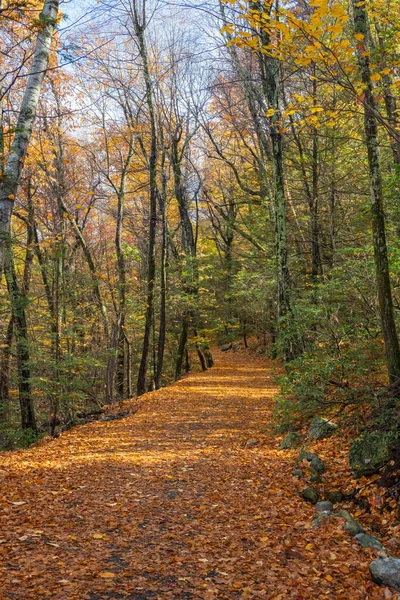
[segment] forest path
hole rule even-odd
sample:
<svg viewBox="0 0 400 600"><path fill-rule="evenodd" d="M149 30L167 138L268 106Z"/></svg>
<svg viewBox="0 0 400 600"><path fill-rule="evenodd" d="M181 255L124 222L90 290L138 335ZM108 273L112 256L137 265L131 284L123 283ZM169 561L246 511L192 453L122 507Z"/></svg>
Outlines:
<svg viewBox="0 0 400 600"><path fill-rule="evenodd" d="M295 453L281 450L266 426L271 421L272 399L276 392L269 361L242 353L216 354L216 367L205 373L192 375L168 388L143 396L140 411L124 420L92 423L73 429L47 445L0 456L1 511L0 530L0 599L29 600L43 599L66 600L228 599L257 598L288 600L383 598L383 591L369 581L367 556L351 538L344 537L339 527L316 531L311 525L314 510L298 497L291 474ZM250 439L260 440L258 445L245 447Z"/></svg>

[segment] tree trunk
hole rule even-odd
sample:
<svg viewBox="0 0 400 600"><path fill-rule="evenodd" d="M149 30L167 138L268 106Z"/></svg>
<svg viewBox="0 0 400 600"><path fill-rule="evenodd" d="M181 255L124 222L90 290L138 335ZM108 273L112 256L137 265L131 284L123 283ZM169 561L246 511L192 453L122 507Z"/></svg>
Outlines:
<svg viewBox="0 0 400 600"><path fill-rule="evenodd" d="M30 359L28 333L28 329L26 317L26 308L27 298L21 292L19 287L15 270L12 249L10 246L6 254L5 271L6 279L12 307L12 311L15 329L15 333L17 352L18 385L21 416L21 425L22 429L28 429L37 430L31 387Z"/></svg>
<svg viewBox="0 0 400 600"><path fill-rule="evenodd" d="M167 258L168 234L166 208L166 178L164 172L163 175L162 195L160 199L160 207L162 223L162 237L161 260L160 276L161 282L160 316L158 342L157 355L157 362L155 378L155 388L160 389L162 382L162 374L166 336L166 303L167 281Z"/></svg>
<svg viewBox="0 0 400 600"><path fill-rule="evenodd" d="M14 327L14 320L12 315L9 320L5 337L3 341L1 353L0 374L0 423L7 421L9 394L10 361L12 342Z"/></svg>
<svg viewBox="0 0 400 600"><path fill-rule="evenodd" d="M15 199L18 189L28 147L30 142L42 85L48 65L52 38L58 16L59 0L45 0L42 12L39 16L39 27L33 59L30 68L30 73L24 93L13 140L4 171L4 176L0 184L0 272L3 268L5 259L6 248L11 242L10 236L11 218Z"/></svg>
<svg viewBox="0 0 400 600"><path fill-rule="evenodd" d="M183 360L184 360L186 348L187 348L188 328L188 324L185 319L182 323L182 327L179 341L176 360L175 367L175 376L174 378L176 382L181 376Z"/></svg>
<svg viewBox="0 0 400 600"><path fill-rule="evenodd" d="M151 130L151 145L149 159L150 208L149 215L148 269L147 280L147 302L145 320L145 326L141 360L139 370L137 384L137 395L140 396L146 392L146 379L148 359L150 350L150 342L154 308L154 287L156 271L156 259L155 255L156 243L157 217L157 137L156 122L153 98L153 86L149 66L147 48L144 35L145 25L145 5L143 5L142 16L144 23L140 22L137 5L134 1L133 20L133 24L138 44L139 52L142 62L142 66L145 83L146 101L149 114Z"/></svg>
<svg viewBox="0 0 400 600"><path fill-rule="evenodd" d="M371 78L370 60L368 51L370 35L368 16L366 10L365 3L357 0L352 0L355 33L364 34L364 51L358 50L358 65L362 81L364 85L364 128L368 156L369 174L371 189L372 224L373 232L373 241L376 270L376 275L382 331L385 343L387 365L391 383L397 383L400 377L400 350L394 315L387 251L381 169L379 152L378 129L376 114L376 105Z"/></svg>

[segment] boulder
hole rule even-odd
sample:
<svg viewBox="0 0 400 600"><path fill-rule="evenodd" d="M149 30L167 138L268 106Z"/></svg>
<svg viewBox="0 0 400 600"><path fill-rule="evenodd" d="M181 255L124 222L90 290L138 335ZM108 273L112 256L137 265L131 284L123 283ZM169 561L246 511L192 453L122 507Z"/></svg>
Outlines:
<svg viewBox="0 0 400 600"><path fill-rule="evenodd" d="M315 505L315 510L318 512L324 512L329 513L332 511L333 507L332 503L328 501L320 501L322 502L317 502Z"/></svg>
<svg viewBox="0 0 400 600"><path fill-rule="evenodd" d="M313 466L310 467L311 475L309 479L310 483L322 483L323 480L322 479L320 472L316 470Z"/></svg>
<svg viewBox="0 0 400 600"><path fill-rule="evenodd" d="M288 433L287 434L283 439L280 444L280 448L283 449L290 449L295 448L301 444L303 438L302 437L299 433L293 431Z"/></svg>
<svg viewBox="0 0 400 600"><path fill-rule="evenodd" d="M320 512L314 517L313 522L313 527L318 528L324 525L329 519L332 513L328 512Z"/></svg>
<svg viewBox="0 0 400 600"><path fill-rule="evenodd" d="M380 541L374 536L363 533L360 533L354 536L355 538L363 548L375 548L380 550L384 550L384 548Z"/></svg>
<svg viewBox="0 0 400 600"><path fill-rule="evenodd" d="M246 447L249 448L257 446L259 444L259 440L253 439L246 442Z"/></svg>
<svg viewBox="0 0 400 600"><path fill-rule="evenodd" d="M309 486L300 492L301 497L305 500L313 505L317 503L319 499L319 495L317 491L314 487L315 486Z"/></svg>
<svg viewBox="0 0 400 600"><path fill-rule="evenodd" d="M227 344L223 344L220 348L220 349L222 352L226 352L230 350L232 348L232 344L230 343L225 343Z"/></svg>
<svg viewBox="0 0 400 600"><path fill-rule="evenodd" d="M400 592L400 559L392 557L379 557L370 564L370 571L373 581L379 585L387 586Z"/></svg>
<svg viewBox="0 0 400 600"><path fill-rule="evenodd" d="M337 504L343 500L343 493L339 490L332 490L330 491L326 491L325 494L326 498L333 504Z"/></svg>
<svg viewBox="0 0 400 600"><path fill-rule="evenodd" d="M312 468L319 473L324 472L325 468L323 461L316 455L309 452L305 450L301 450L297 459L295 464L297 464L305 460L309 462Z"/></svg>
<svg viewBox="0 0 400 600"><path fill-rule="evenodd" d="M333 514L333 518L345 518L344 530L348 532L351 536L355 537L357 534L364 533L364 531L362 527L347 510L341 510Z"/></svg>
<svg viewBox="0 0 400 600"><path fill-rule="evenodd" d="M395 440L394 435L390 433L386 434L376 431L366 432L359 438L354 441L350 447L349 460L350 466L356 478L375 473L390 460L391 453Z"/></svg>
<svg viewBox="0 0 400 600"><path fill-rule="evenodd" d="M334 434L337 429L337 425L330 421L321 417L317 416L312 421L308 432L309 436L315 439L323 439L329 437Z"/></svg>
<svg viewBox="0 0 400 600"><path fill-rule="evenodd" d="M392 551L398 551L400 548L400 539L395 537L392 537L387 543L387 548L388 548Z"/></svg>
<svg viewBox="0 0 400 600"><path fill-rule="evenodd" d="M303 477L303 471L300 469L293 469L292 471L292 475L296 477L301 478Z"/></svg>

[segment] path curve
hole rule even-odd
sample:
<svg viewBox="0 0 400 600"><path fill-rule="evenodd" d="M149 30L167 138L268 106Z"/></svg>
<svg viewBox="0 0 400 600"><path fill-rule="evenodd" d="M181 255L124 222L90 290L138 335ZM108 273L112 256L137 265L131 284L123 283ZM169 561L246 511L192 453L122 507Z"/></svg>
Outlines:
<svg viewBox="0 0 400 600"><path fill-rule="evenodd" d="M163 390L144 395L139 413L118 421L98 422L75 428L43 447L0 455L1 512L0 529L0 598L7 600L54 600L241 599L296 600L333 599L384 599L384 591L371 583L368 574L368 556L352 539L344 536L340 526L317 532L311 525L314 509L298 498L292 473L294 453L281 451L277 441L268 431L275 392L271 365L267 360L239 353L217 354L215 367L206 373L196 374ZM249 440L259 440L257 445L246 447Z"/></svg>

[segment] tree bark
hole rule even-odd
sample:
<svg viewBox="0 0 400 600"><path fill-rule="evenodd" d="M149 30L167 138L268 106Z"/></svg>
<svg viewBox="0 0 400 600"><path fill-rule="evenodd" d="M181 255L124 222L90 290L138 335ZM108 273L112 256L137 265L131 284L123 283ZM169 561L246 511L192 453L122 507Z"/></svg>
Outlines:
<svg viewBox="0 0 400 600"><path fill-rule="evenodd" d="M37 37L35 49L29 75L17 121L14 137L4 170L4 176L0 184L0 272L3 268L6 252L6 246L11 243L11 218L15 199L18 189L27 151L30 141L37 110L42 85L48 65L51 47L51 43L57 20L59 7L59 0L45 0L42 12L39 16L39 31Z"/></svg>
<svg viewBox="0 0 400 600"><path fill-rule="evenodd" d="M376 103L373 92L373 84L371 78L370 60L368 51L369 47L370 32L368 18L365 3L358 0L352 0L355 33L364 34L364 47L362 52L359 48L357 56L359 70L364 87L364 98L363 102L365 139L367 148L371 194L373 241L376 270L376 276L381 323L385 346L387 364L391 384L398 382L400 377L400 349L394 316L392 294L387 251L381 168L380 162Z"/></svg>
<svg viewBox="0 0 400 600"><path fill-rule="evenodd" d="M21 417L21 425L22 429L28 429L37 430L34 407L31 389L30 354L29 350L28 329L26 315L26 311L27 297L22 294L19 286L15 269L13 255L11 246L9 246L6 254L5 271L6 279L11 302L13 318L15 327L15 333L17 353L18 386Z"/></svg>
<svg viewBox="0 0 400 600"><path fill-rule="evenodd" d="M155 255L156 243L157 217L157 158L158 154L157 147L157 136L156 121L153 97L153 87L148 58L148 52L144 34L146 25L145 0L142 8L142 22L139 16L137 2L134 0L132 16L134 29L141 59L145 85L147 107L149 111L151 144L149 158L150 209L149 214L148 268L147 281L147 299L144 336L137 383L137 395L140 396L146 392L146 380L148 360L150 349L150 342L154 308L154 288L156 272L156 259Z"/></svg>

